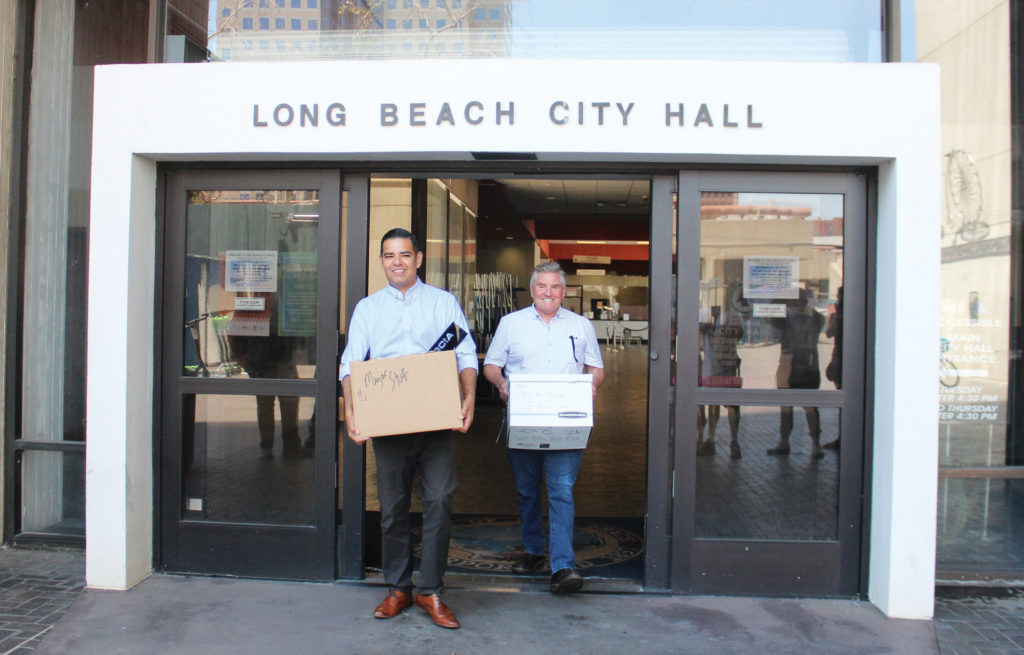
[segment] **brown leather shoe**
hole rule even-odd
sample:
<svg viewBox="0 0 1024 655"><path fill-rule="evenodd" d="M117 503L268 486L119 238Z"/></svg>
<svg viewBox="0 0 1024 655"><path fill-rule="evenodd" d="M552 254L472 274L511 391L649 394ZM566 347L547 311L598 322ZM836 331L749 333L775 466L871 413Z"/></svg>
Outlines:
<svg viewBox="0 0 1024 655"><path fill-rule="evenodd" d="M453 613L445 604L442 600L440 594L434 594L426 595L416 594L415 599L416 605L423 609L431 618L435 624L441 627L449 629L456 629L460 627L460 623Z"/></svg>
<svg viewBox="0 0 1024 655"><path fill-rule="evenodd" d="M388 619L392 618L400 613L405 609L412 605L412 594L396 590L391 590L382 603L378 605L374 612L374 617L380 619Z"/></svg>

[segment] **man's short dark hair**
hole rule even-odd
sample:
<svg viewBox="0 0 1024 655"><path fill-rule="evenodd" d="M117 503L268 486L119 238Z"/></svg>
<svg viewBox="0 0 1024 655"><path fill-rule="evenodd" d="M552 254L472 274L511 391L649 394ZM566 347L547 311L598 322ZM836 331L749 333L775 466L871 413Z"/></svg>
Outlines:
<svg viewBox="0 0 1024 655"><path fill-rule="evenodd" d="M380 254L383 255L383 246L385 241L393 239L410 239L413 247L413 253L415 254L421 252L421 250L416 236L407 230L400 228L393 228L384 234L381 240Z"/></svg>

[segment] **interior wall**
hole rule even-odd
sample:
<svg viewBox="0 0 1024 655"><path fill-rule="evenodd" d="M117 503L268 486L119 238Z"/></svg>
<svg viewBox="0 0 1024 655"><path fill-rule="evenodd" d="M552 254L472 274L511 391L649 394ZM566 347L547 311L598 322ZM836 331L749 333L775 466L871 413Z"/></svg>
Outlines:
<svg viewBox="0 0 1024 655"><path fill-rule="evenodd" d="M477 246L477 271L481 273L496 272L509 273L517 276L517 308L524 308L532 302L528 288L530 276L536 264L535 255L535 242L531 239L506 239L502 240L479 240Z"/></svg>
<svg viewBox="0 0 1024 655"><path fill-rule="evenodd" d="M632 320L647 320L649 276L608 274L603 276L583 275L567 275L567 285L583 285L583 314L591 310L591 300L596 299L606 299L613 307L617 302L620 307L620 313L631 313Z"/></svg>
<svg viewBox="0 0 1024 655"><path fill-rule="evenodd" d="M380 251L381 239L386 232L394 228L411 229L411 181L407 179L373 179L370 186L370 222L368 234L368 242L367 291L369 295L387 286L387 280L380 263Z"/></svg>

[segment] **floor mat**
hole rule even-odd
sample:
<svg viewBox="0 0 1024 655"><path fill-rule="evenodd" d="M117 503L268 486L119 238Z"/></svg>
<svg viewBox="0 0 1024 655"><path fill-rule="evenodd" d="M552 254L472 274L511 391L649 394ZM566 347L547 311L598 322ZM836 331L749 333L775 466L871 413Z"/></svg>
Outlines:
<svg viewBox="0 0 1024 655"><path fill-rule="evenodd" d="M642 522L638 519L594 518L577 518L575 522L574 545L578 570L589 575L610 578L638 579L642 577L643 548ZM471 516L454 518L448 561L449 570L478 573L511 574L512 562L523 552L518 519L514 517ZM419 556L420 528L414 529L415 555Z"/></svg>

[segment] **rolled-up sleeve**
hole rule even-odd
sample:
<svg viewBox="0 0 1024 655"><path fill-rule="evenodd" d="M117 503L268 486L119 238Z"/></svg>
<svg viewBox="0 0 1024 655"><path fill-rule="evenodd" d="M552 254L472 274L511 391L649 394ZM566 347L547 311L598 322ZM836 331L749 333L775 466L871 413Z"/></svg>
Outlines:
<svg viewBox="0 0 1024 655"><path fill-rule="evenodd" d="M495 365L504 368L507 362L509 342L509 335L508 322L504 316L500 320L484 359L484 365Z"/></svg>
<svg viewBox="0 0 1024 655"><path fill-rule="evenodd" d="M369 349L369 334L365 319L365 307L364 302L360 301L355 308L346 337L346 346L339 365L338 379L341 380L350 375L352 361L362 361Z"/></svg>
<svg viewBox="0 0 1024 655"><path fill-rule="evenodd" d="M458 326L466 332L466 337L456 346L455 351L458 369L460 372L465 369L471 368L478 371L479 365L475 342L471 335L466 317L454 296L449 294L451 301L451 320Z"/></svg>
<svg viewBox="0 0 1024 655"><path fill-rule="evenodd" d="M598 368L604 368L600 348L598 343L593 325L588 319L583 324L583 328L585 336L584 361L584 365Z"/></svg>

